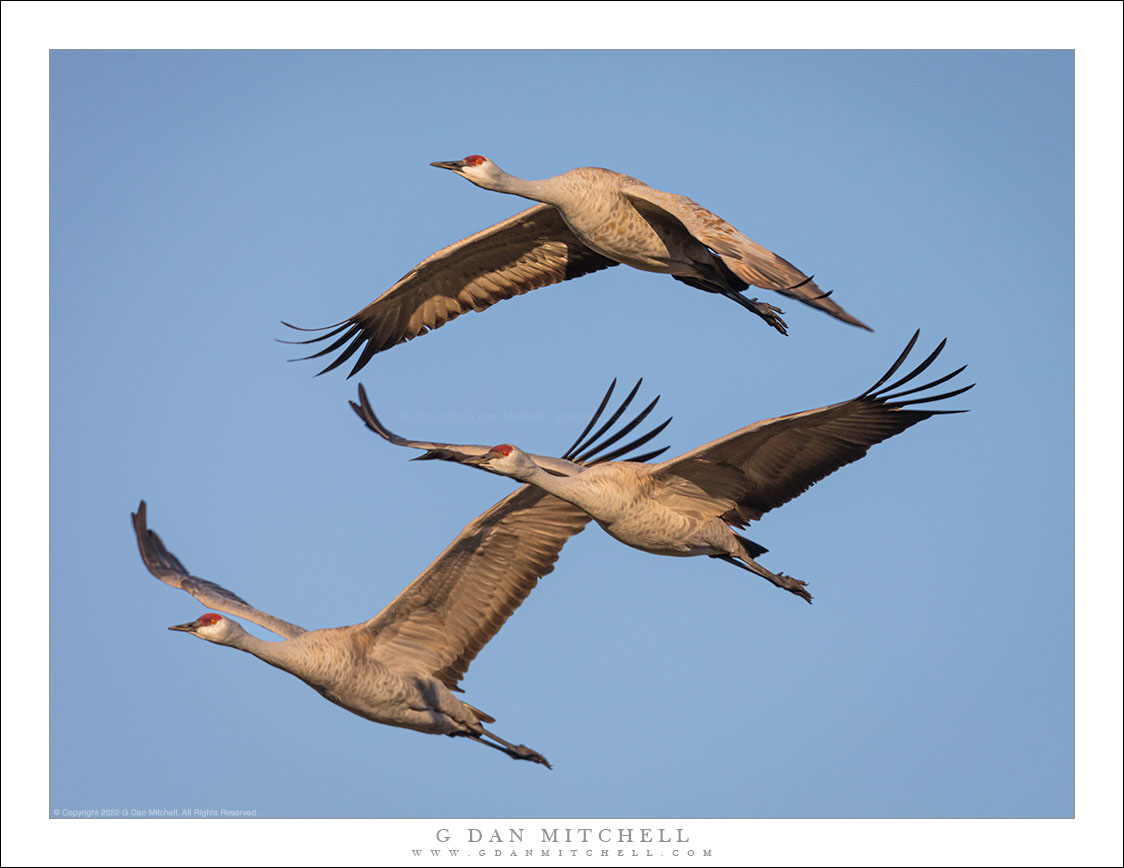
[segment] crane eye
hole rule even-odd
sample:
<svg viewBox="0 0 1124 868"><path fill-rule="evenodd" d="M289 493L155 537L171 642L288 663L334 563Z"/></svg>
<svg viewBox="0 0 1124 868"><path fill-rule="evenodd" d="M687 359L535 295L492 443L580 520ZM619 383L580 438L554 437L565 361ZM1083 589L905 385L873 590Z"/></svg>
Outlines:
<svg viewBox="0 0 1124 868"><path fill-rule="evenodd" d="M470 155L463 160L467 165L475 167L483 164L486 160L486 158L480 155Z"/></svg>
<svg viewBox="0 0 1124 868"><path fill-rule="evenodd" d="M492 452L505 457L509 456L512 452L513 448L510 444L501 444L492 448Z"/></svg>
<svg viewBox="0 0 1124 868"><path fill-rule="evenodd" d="M222 620L222 616L215 613L206 613L198 619L200 624L208 626L212 625Z"/></svg>

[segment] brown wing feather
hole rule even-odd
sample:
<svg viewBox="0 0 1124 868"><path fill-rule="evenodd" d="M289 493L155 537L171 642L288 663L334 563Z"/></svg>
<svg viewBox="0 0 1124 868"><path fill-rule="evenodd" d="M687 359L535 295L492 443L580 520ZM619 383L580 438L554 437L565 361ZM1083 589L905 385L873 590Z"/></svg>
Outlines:
<svg viewBox="0 0 1124 868"><path fill-rule="evenodd" d="M651 475L656 482L685 479L705 493L724 520L738 527L795 498L817 482L842 467L863 457L871 446L897 434L931 416L960 411L907 409L908 405L945 399L969 390L971 385L944 394L901 400L905 395L926 391L960 373L963 368L930 383L895 394L891 393L916 377L939 355L944 343L911 373L881 390L877 390L901 364L916 341L916 335L889 373L872 389L849 401L798 413L760 421L671 460L652 466Z"/></svg>
<svg viewBox="0 0 1124 868"><path fill-rule="evenodd" d="M490 640L554 564L568 539L583 529L591 518L583 511L533 486L524 486L472 521L443 553L381 613L363 625L383 661L431 673L454 689L479 650ZM615 445L641 424L658 403L658 397L614 433L612 429L631 404L640 387L639 381L601 427L594 431L616 388L615 379L579 437L560 459L535 459L575 468L571 461L590 465L609 460L641 448L666 427L670 419L624 445ZM353 405L373 430L401 445L420 445L398 437L378 423L360 386L361 406ZM660 449L631 457L633 461L644 462L665 451Z"/></svg>
<svg viewBox="0 0 1124 868"><path fill-rule="evenodd" d="M215 583L191 575L178 559L167 549L158 535L146 526L146 503L142 500L132 517L133 525L142 559L150 573L170 586L184 590L208 608L246 619L288 639L304 634L305 629L258 610L232 592Z"/></svg>
<svg viewBox="0 0 1124 868"><path fill-rule="evenodd" d="M336 368L362 349L349 377L362 368L374 354L433 330L469 311L481 311L502 300L618 264L586 247L568 228L556 208L541 203L430 255L373 302L349 319L327 329L323 335L301 343L331 342L328 346L307 358L317 358L339 351L337 358L320 373Z"/></svg>
<svg viewBox="0 0 1124 868"><path fill-rule="evenodd" d="M625 188L622 192L635 202L657 207L683 225L687 232L721 256L724 264L739 278L747 284L775 291L799 300L850 324L869 330L870 328L827 297L814 281L786 260L748 238L727 222L687 197L662 191L643 185Z"/></svg>
<svg viewBox="0 0 1124 868"><path fill-rule="evenodd" d="M534 487L524 486L470 523L444 552L378 615L362 626L373 634L381 661L401 660L405 666L431 673L451 688L455 688L473 659L523 601L541 578L551 572L564 544L584 527L591 518L578 508Z"/></svg>
<svg viewBox="0 0 1124 868"><path fill-rule="evenodd" d="M684 474L705 488L710 480L709 470L716 470L714 485L724 492L740 489L731 499L737 504L722 516L738 528L802 494L813 484L846 465L864 457L871 446L905 430L931 415L923 411L900 410L858 399L841 404L757 423L707 448L695 452L671 472Z"/></svg>

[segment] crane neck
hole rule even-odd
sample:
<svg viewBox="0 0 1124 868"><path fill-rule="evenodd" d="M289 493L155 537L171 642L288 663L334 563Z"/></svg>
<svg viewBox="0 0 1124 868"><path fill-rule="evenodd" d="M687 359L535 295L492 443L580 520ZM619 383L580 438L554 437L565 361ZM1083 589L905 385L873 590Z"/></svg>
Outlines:
<svg viewBox="0 0 1124 868"><path fill-rule="evenodd" d="M562 204L565 197L565 189L552 178L537 180L524 179L502 172L490 179L489 188L501 192L556 206Z"/></svg>
<svg viewBox="0 0 1124 868"><path fill-rule="evenodd" d="M582 483L581 473L568 476L559 476L546 471L531 461L531 467L520 470L514 478L535 485L548 493L556 496L583 509L590 505L586 496L589 492L588 486Z"/></svg>
<svg viewBox="0 0 1124 868"><path fill-rule="evenodd" d="M294 667L298 661L293 648L289 640L273 641L264 640L244 630L241 630L226 641L221 643L248 653L269 664L289 672L294 672Z"/></svg>

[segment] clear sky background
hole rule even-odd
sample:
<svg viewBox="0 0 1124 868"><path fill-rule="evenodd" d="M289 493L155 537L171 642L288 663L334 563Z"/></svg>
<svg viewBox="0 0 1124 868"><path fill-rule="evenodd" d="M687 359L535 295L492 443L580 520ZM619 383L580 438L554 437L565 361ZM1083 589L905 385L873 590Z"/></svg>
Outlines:
<svg viewBox="0 0 1124 868"><path fill-rule="evenodd" d="M51 56L50 399L50 797L46 809L244 807L268 817L1065 817L1074 815L1074 55L1070 52L53 52ZM466 699L497 717L493 730L549 756L552 772L468 743L372 724L326 702L296 679L241 653L166 631L205 610L144 571L128 516L146 498L150 525L193 573L219 582L266 611L310 628L351 624L376 614L478 514L513 489L511 481L440 462L420 463L366 431L347 406L361 380L386 423L407 437L514 444L554 455L569 445L611 378L638 379L674 421L659 440L677 454L758 419L847 399L873 384L919 327L919 355L948 337L936 374L968 364L960 380L979 384L950 405L972 412L930 420L889 441L749 529L770 551L763 564L809 581L813 606L714 560L658 558L621 546L594 525L568 543L557 566L476 660L462 683ZM427 163L481 152L517 176L541 178L587 164L628 172L657 188L690 196L805 271L876 332L871 335L769 293L791 327L785 339L736 306L662 276L620 267L505 302L380 355L355 379L295 361L280 319L315 327L352 315L425 256L530 204L473 186Z"/></svg>

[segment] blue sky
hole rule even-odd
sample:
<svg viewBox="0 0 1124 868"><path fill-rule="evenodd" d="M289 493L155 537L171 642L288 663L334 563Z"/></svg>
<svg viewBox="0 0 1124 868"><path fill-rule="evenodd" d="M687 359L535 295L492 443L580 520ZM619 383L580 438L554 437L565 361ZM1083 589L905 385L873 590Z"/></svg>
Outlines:
<svg viewBox="0 0 1124 868"><path fill-rule="evenodd" d="M1065 817L1074 814L1074 235L1073 54L1068 52L55 52L51 54L50 395L50 808L251 807L266 817ZM406 436L562 451L611 378L637 379L675 420L660 439L675 454L761 418L844 400L875 382L918 327L923 351L948 338L939 373L967 363L964 415L935 418L884 444L749 529L769 567L809 580L813 607L713 560L657 558L623 547L593 526L569 543L558 565L468 670L465 698L496 716L495 732L543 751L556 765L551 773L466 743L372 724L325 702L295 679L242 654L165 630L205 610L144 572L127 517L144 497L151 525L192 572L222 583L263 609L309 628L355 623L376 613L476 515L513 489L509 481L441 463L418 464L364 430L346 405L361 380L385 421ZM524 208L524 201L477 189L428 162L484 153L514 174L540 178L580 165L603 165L696 200L809 273L876 333L849 328L810 309L784 303L791 335L784 339L735 306L658 275L617 268L509 301L379 356L354 380L290 359L280 320L320 326L354 313L430 252Z"/></svg>

